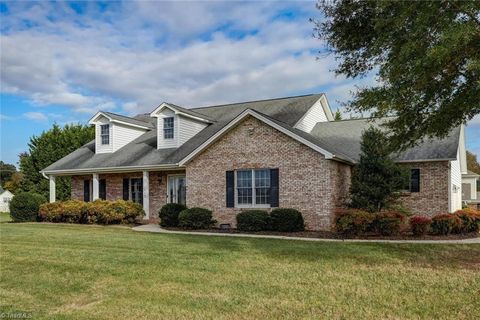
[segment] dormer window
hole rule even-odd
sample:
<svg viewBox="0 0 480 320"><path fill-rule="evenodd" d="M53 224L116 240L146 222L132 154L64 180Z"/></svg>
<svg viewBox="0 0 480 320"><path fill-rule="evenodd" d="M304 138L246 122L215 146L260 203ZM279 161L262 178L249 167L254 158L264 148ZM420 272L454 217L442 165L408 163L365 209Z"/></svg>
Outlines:
<svg viewBox="0 0 480 320"><path fill-rule="evenodd" d="M164 121L164 125L163 129L164 133L164 139L173 139L174 137L174 117L168 117L163 119Z"/></svg>
<svg viewBox="0 0 480 320"><path fill-rule="evenodd" d="M110 139L110 128L109 130L110 125L108 124L102 124L104 125L100 125L101 133L100 131L101 143L103 145L109 145Z"/></svg>

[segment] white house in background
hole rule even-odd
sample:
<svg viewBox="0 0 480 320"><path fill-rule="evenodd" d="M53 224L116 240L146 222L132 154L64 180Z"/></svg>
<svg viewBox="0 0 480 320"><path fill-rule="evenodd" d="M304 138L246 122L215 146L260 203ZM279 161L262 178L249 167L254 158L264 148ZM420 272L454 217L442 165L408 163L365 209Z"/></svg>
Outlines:
<svg viewBox="0 0 480 320"><path fill-rule="evenodd" d="M10 212L10 207L9 209L10 202L14 195L9 191L8 190L4 190L0 185L0 212Z"/></svg>
<svg viewBox="0 0 480 320"><path fill-rule="evenodd" d="M477 181L480 180L480 175L469 170L466 174L462 174L462 201L470 207L476 209L480 209L480 192L477 191Z"/></svg>

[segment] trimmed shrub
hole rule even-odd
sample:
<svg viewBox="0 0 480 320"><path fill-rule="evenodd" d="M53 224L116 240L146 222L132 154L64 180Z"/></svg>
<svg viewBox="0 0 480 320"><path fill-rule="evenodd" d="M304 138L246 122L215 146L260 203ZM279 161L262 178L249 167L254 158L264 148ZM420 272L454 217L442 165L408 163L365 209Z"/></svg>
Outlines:
<svg viewBox="0 0 480 320"><path fill-rule="evenodd" d="M162 207L159 212L160 224L161 226L166 227L177 227L179 222L178 219L179 213L187 208L185 205L173 203L170 203L163 206Z"/></svg>
<svg viewBox="0 0 480 320"><path fill-rule="evenodd" d="M238 213L236 217L237 225L237 229L243 231L263 231L268 229L270 220L270 217L267 211L261 210L249 210Z"/></svg>
<svg viewBox="0 0 480 320"><path fill-rule="evenodd" d="M346 235L360 235L368 232L372 230L372 226L375 216L374 214L369 212L356 209L337 209L335 217L335 230L339 233Z"/></svg>
<svg viewBox="0 0 480 320"><path fill-rule="evenodd" d="M121 222L131 224L136 222L143 218L145 214L142 205L139 204L132 201L119 200L110 202L108 206L108 210L115 212L121 216L122 216Z"/></svg>
<svg viewBox="0 0 480 320"><path fill-rule="evenodd" d="M18 194L13 197L10 203L10 216L14 222L18 222L37 221L38 217L39 209L40 205L47 201L42 195L34 193L27 192L23 192Z"/></svg>
<svg viewBox="0 0 480 320"><path fill-rule="evenodd" d="M195 208L186 209L180 212L179 217L179 227L187 229L207 229L213 226L216 221L212 219L212 211L204 208L194 207Z"/></svg>
<svg viewBox="0 0 480 320"><path fill-rule="evenodd" d="M478 232L480 229L480 212L477 211L469 208L464 208L466 209L456 211L454 214L459 217L462 221L462 224L460 228L457 232L461 233Z"/></svg>
<svg viewBox="0 0 480 320"><path fill-rule="evenodd" d="M272 210L270 214L270 229L274 231L287 232L295 232L304 230L304 221L301 213L295 209L285 208L278 208Z"/></svg>
<svg viewBox="0 0 480 320"><path fill-rule="evenodd" d="M386 236L397 235L400 231L401 226L405 218L405 217L402 213L394 211L387 211L385 212L381 212L376 214L372 223L372 228L375 233L380 234Z"/></svg>
<svg viewBox="0 0 480 320"><path fill-rule="evenodd" d="M430 231L432 222L432 218L425 216L414 216L409 219L410 228L412 232L415 236L422 236L426 234Z"/></svg>
<svg viewBox="0 0 480 320"><path fill-rule="evenodd" d="M75 200L70 200L66 201L60 201L52 203L45 203L40 206L39 211L39 221L52 222L77 223L81 223L84 216L86 212L86 203L81 201Z"/></svg>
<svg viewBox="0 0 480 320"><path fill-rule="evenodd" d="M452 214L441 214L433 217L431 227L433 234L438 235L448 235L453 232L458 232L461 228L462 224L462 220L456 215Z"/></svg>
<svg viewBox="0 0 480 320"><path fill-rule="evenodd" d="M142 206L131 201L126 201L122 200L114 201L97 200L93 202L86 202L75 200L70 200L66 201L60 201L52 203L46 203L40 206L39 217L41 221L61 223L69 223L92 224L94 223L107 224L132 223L144 216L144 212Z"/></svg>

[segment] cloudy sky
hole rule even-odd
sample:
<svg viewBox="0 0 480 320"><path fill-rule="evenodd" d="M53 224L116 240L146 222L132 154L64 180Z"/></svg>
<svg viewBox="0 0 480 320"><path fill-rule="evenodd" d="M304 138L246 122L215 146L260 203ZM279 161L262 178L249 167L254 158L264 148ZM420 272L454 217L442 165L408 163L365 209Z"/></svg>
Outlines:
<svg viewBox="0 0 480 320"><path fill-rule="evenodd" d="M97 110L105 110L130 115L151 111L164 100L188 107L321 92L326 93L334 110L350 98L350 93L357 86L366 86L374 83L373 75L357 81L335 76L331 71L336 65L334 57L317 53L324 52L324 45L312 36L313 25L308 18L321 18L313 1L297 2L114 2L61 2L0 2L1 62L1 105L0 116L1 149L0 160L16 164L19 152L26 151L29 137L49 128L54 122L61 124L76 122L86 123ZM468 148L480 155L480 118L467 127Z"/></svg>

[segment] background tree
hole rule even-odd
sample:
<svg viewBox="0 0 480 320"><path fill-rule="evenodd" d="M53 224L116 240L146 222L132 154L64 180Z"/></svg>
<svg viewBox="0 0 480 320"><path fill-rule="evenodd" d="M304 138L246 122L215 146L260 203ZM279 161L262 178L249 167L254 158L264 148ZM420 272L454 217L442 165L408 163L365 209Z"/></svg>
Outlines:
<svg viewBox="0 0 480 320"><path fill-rule="evenodd" d="M353 78L364 76L372 71L376 72L379 84L373 87L360 89L350 103L351 110L369 113L377 117L392 115L398 116L387 123L393 134L391 144L398 149L404 149L427 137L445 137L452 129L467 121L480 112L480 37L480 1L363 1L341 0L337 1L323 0L316 5L325 16L324 20L314 21L316 25L315 32L317 37L327 42L330 52L334 53L341 62L335 72Z"/></svg>
<svg viewBox="0 0 480 320"><path fill-rule="evenodd" d="M477 156L471 152L467 150L466 152L467 156L467 169L478 174L480 174L480 165L477 159Z"/></svg>
<svg viewBox="0 0 480 320"><path fill-rule="evenodd" d="M392 160L390 156L391 151L387 146L388 138L381 130L371 127L364 131L362 135L360 161L354 168L352 176L352 183L350 192L351 198L350 206L372 212L376 212L393 205L397 197L397 192L405 188L408 183L408 174L406 170Z"/></svg>
<svg viewBox="0 0 480 320"><path fill-rule="evenodd" d="M14 194L21 190L21 184L23 180L23 174L19 172L14 172L9 180L4 183L4 189L6 189L10 191Z"/></svg>
<svg viewBox="0 0 480 320"><path fill-rule="evenodd" d="M63 128L55 124L50 130L44 132L39 136L33 136L30 140L29 145L29 151L20 155L20 169L24 177L21 186L21 190L39 193L48 198L49 186L49 181L42 176L40 171L88 142L94 139L94 128L78 124L74 125L67 125ZM58 200L65 200L70 198L71 188L71 182L69 177L57 177L56 182L56 192Z"/></svg>
<svg viewBox="0 0 480 320"><path fill-rule="evenodd" d="M2 161L0 161L0 185L3 187L5 187L5 183L11 179L12 175L16 172L17 172L15 165L6 163Z"/></svg>
<svg viewBox="0 0 480 320"><path fill-rule="evenodd" d="M342 120L342 116L341 112L337 109L334 115L334 119L335 121L339 121Z"/></svg>

